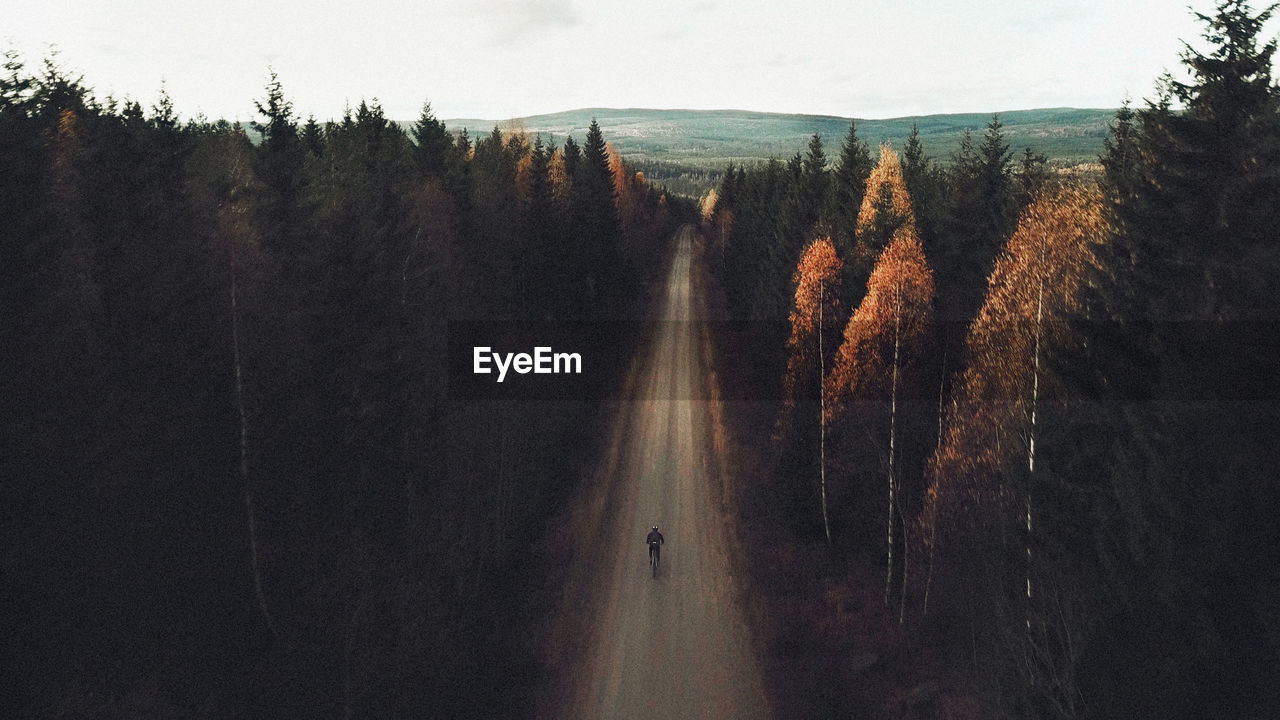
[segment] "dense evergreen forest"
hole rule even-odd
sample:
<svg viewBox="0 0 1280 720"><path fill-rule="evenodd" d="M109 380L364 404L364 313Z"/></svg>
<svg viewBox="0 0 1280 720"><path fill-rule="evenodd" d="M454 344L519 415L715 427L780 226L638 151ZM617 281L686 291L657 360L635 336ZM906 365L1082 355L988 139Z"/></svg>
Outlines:
<svg viewBox="0 0 1280 720"><path fill-rule="evenodd" d="M180 120L164 92L153 106L101 98L51 60L32 72L10 52L0 82L0 473L3 479L4 717L507 717L527 711L539 674L539 641L553 589L547 560L534 553L591 462L604 389L554 402L495 396L482 401L451 392L445 348L457 326L517 327L530 322L589 323L578 351L601 367L625 367L635 323L602 322L644 311L645 291L683 208L624 165L594 124L584 139L549 148L538 136L451 133L426 105L409 135L387 119L378 103L363 103L334 123L298 118L275 74L257 104L259 144L227 121Z"/></svg>
<svg viewBox="0 0 1280 720"><path fill-rule="evenodd" d="M742 393L769 401L749 432L772 441L749 488L744 520L758 536L750 548L763 601L773 693L800 716L1077 718L1276 717L1280 712L1280 485L1277 481L1280 379L1280 94L1271 70L1277 42L1259 36L1276 5L1257 13L1242 1L1224 0L1203 21L1203 43L1188 46L1182 57L1189 81L1160 78L1153 99L1116 112L1099 172L1049 172L1034 148L1009 148L997 116L943 165L931 159L915 133L900 150L866 147L851 124L833 163L816 134L805 153L751 167L730 166L703 207L710 265L722 285L733 329L721 346L727 363L749 378Z"/></svg>

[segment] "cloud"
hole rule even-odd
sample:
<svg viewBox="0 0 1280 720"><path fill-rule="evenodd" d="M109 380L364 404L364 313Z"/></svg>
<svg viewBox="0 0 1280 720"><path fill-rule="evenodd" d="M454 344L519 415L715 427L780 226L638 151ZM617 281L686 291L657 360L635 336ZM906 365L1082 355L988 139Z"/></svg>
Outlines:
<svg viewBox="0 0 1280 720"><path fill-rule="evenodd" d="M497 42L508 43L536 36L543 31L573 27L582 23L582 18L571 0L485 0L476 7L493 31Z"/></svg>
<svg viewBox="0 0 1280 720"><path fill-rule="evenodd" d="M779 69L786 69L793 68L808 64L809 60L807 58L788 53L776 52L769 58L763 62L768 67Z"/></svg>
<svg viewBox="0 0 1280 720"><path fill-rule="evenodd" d="M93 49L104 56L117 58L126 57L130 54L126 49L118 45L109 43L97 44Z"/></svg>

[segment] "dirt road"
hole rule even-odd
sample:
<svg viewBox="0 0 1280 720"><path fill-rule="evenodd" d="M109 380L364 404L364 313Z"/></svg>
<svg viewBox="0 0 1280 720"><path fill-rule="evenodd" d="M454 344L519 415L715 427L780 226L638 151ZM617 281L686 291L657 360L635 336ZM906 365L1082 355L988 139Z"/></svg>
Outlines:
<svg viewBox="0 0 1280 720"><path fill-rule="evenodd" d="M691 263L695 250L692 230L686 226L676 236L677 247L648 342L634 362L611 431L612 440L599 477L587 491L574 522L576 552L569 590L548 655L560 680L542 704L542 718L761 718L769 716L759 670L736 594L731 558L735 533L724 503L726 483L715 440L720 428L703 324L698 323L703 307ZM657 579L651 577L644 537L655 523L666 537Z"/></svg>

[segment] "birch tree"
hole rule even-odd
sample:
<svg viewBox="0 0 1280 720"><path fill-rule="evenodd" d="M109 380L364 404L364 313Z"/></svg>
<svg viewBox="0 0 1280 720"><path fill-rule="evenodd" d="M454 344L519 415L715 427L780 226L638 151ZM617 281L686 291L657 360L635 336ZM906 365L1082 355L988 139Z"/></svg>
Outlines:
<svg viewBox="0 0 1280 720"><path fill-rule="evenodd" d="M888 402L887 453L886 572L885 602L888 606L894 559L894 532L899 486L897 471L900 390L907 369L919 363L927 351L931 334L934 292L933 277L913 228L905 224L898 228L892 241L880 256L868 283L866 295L846 326L832 371L824 380L823 394L829 422L846 415L852 400L882 399Z"/></svg>
<svg viewBox="0 0 1280 720"><path fill-rule="evenodd" d="M195 196L209 207L214 225L213 238L224 254L227 270L227 292L231 353L234 383L232 388L237 426L236 441L236 467L241 485L249 549L249 563L255 599L260 614L269 632L276 641L284 640L273 617L263 579L261 542L257 518L257 483L251 472L251 431L246 388L246 354L242 302L245 267L260 261L259 240L253 220L251 200L260 186L253 170L252 149L242 132L226 131L206 142L195 159L191 182Z"/></svg>
<svg viewBox="0 0 1280 720"><path fill-rule="evenodd" d="M1045 373L1045 353L1076 343L1066 323L1080 312L1083 284L1108 231L1101 209L1101 195L1095 188L1065 187L1040 196L1022 214L1014 234L995 265L984 303L966 338L966 368L956 383L942 441L928 468L930 483L916 536L932 554L934 543L955 543L955 551L942 554L957 562L987 562L999 568L998 555L1013 550L1002 546L1008 536L1002 528L1020 529L1021 578L1016 593L996 591L996 598L1021 596L1020 642L1029 683L1034 684L1038 669L1050 666L1055 651L1043 646L1050 634L1037 610L1034 561L1035 497L1040 468L1037 462L1038 425L1051 378ZM960 557L961 547L987 554L987 559Z"/></svg>
<svg viewBox="0 0 1280 720"><path fill-rule="evenodd" d="M787 344L789 356L784 384L786 392L784 413L790 415L802 406L801 399L810 393L819 395L818 429L819 439L819 483L823 529L829 545L831 540L825 471L826 421L825 401L820 390L820 383L825 374L827 348L824 339L830 328L837 325L841 310L839 287L842 265L830 239L824 238L812 242L801 257L794 274L795 304L790 314L791 334ZM797 418L802 425L808 421Z"/></svg>

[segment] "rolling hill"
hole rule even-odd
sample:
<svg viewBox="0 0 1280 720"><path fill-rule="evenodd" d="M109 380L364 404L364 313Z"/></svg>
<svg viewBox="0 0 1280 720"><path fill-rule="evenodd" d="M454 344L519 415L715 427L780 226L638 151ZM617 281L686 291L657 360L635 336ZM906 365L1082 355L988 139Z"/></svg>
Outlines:
<svg viewBox="0 0 1280 720"><path fill-rule="evenodd" d="M681 193L697 195L714 184L728 162L762 162L772 157L783 159L804 149L812 133L821 134L829 160L834 161L851 119L843 117L722 110L677 110L587 108L502 121L469 118L444 120L452 131L467 128L473 137L496 126L539 134L558 145L571 133L580 143L593 116L620 153L651 179ZM1006 137L1016 156L1027 146L1048 156L1053 165L1064 166L1097 160L1114 109L1053 108L999 112ZM968 113L857 120L858 135L873 148L886 142L900 151L914 123L918 125L927 155L945 163L958 146L964 130L971 130L979 141L991 113Z"/></svg>

